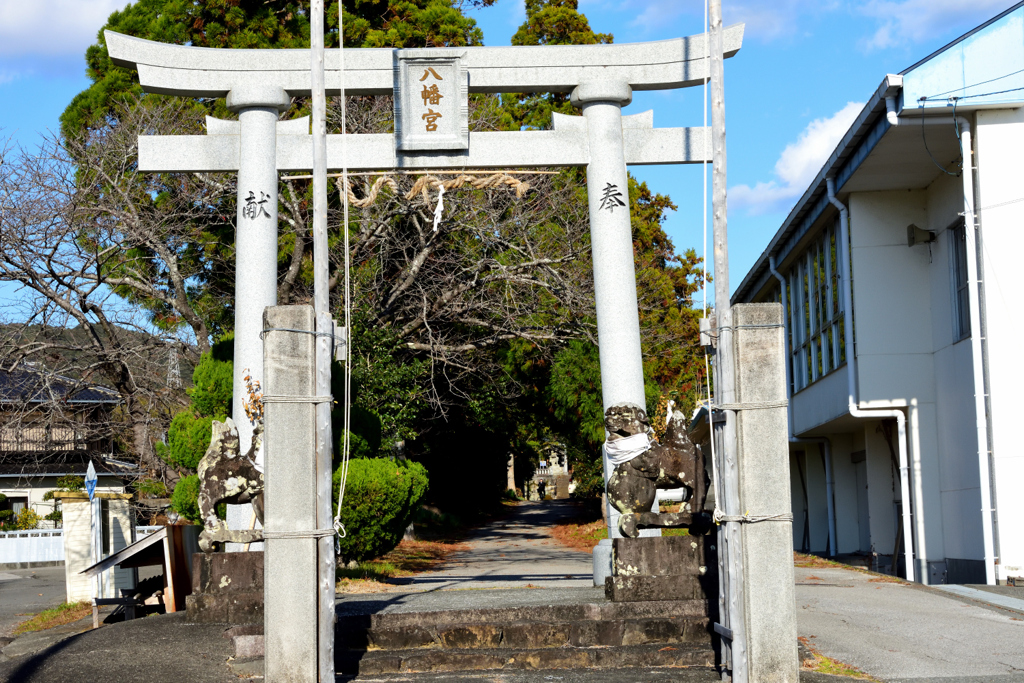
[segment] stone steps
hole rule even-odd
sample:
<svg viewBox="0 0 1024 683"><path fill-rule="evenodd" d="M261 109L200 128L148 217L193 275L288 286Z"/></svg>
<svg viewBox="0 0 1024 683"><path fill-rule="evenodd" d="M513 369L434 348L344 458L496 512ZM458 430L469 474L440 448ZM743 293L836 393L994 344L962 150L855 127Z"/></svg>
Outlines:
<svg viewBox="0 0 1024 683"><path fill-rule="evenodd" d="M485 649L533 649L579 647L612 647L661 643L701 643L709 640L708 620L704 618L651 617L639 619L565 621L492 623L470 623L426 624L371 628L366 630L340 630L336 636L336 648L354 650Z"/></svg>
<svg viewBox="0 0 1024 683"><path fill-rule="evenodd" d="M371 614L341 614L336 625L336 664L338 673L368 675L413 672L449 672L503 669L576 669L644 666L693 667L715 665L705 599L614 603L608 601L466 609L431 609L420 611L381 611ZM263 656L262 626L234 628L236 657L247 658Z"/></svg>
<svg viewBox="0 0 1024 683"><path fill-rule="evenodd" d="M336 645L337 649L372 650L510 648L612 647L652 643L699 642L710 640L706 600L678 600L622 603L598 602L572 604L376 613L371 615L341 616L336 625Z"/></svg>
<svg viewBox="0 0 1024 683"><path fill-rule="evenodd" d="M644 667L712 667L715 662L715 655L709 644L699 645L688 643L665 644L664 643L612 647L573 647L520 649L516 648L489 648L428 650L418 649L405 650L339 651L335 657L338 673L352 675L375 675L393 673L477 671L482 670L533 670Z"/></svg>

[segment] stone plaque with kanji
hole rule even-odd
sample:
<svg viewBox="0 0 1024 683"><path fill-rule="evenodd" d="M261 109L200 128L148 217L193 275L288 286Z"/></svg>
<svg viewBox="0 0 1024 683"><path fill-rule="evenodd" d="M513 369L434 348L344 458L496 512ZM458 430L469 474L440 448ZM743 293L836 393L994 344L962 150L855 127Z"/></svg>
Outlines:
<svg viewBox="0 0 1024 683"><path fill-rule="evenodd" d="M468 120L468 74L462 63L463 52L449 49L396 50L394 69L394 98L396 143L398 151L432 151L465 150L469 148Z"/></svg>

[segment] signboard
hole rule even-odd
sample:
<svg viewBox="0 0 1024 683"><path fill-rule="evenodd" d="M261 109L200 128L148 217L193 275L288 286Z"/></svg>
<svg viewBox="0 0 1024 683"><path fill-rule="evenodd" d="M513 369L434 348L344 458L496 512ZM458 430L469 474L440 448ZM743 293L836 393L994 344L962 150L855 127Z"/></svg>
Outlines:
<svg viewBox="0 0 1024 683"><path fill-rule="evenodd" d="M396 50L394 66L394 97L396 146L399 151L450 151L467 150L469 146L468 117L468 73L462 63L463 51L444 49Z"/></svg>
<svg viewBox="0 0 1024 683"><path fill-rule="evenodd" d="M88 467L85 479L85 484L89 499L91 502L93 500L97 483L97 475L92 461L90 461Z"/></svg>

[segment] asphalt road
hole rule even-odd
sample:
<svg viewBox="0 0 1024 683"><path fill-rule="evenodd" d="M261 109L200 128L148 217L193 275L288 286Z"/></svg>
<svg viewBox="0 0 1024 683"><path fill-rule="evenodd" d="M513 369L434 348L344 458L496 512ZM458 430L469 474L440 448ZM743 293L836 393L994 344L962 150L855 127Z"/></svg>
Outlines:
<svg viewBox="0 0 1024 683"><path fill-rule="evenodd" d="M0 570L0 637L8 636L18 624L30 615L64 602L66 594L65 569L63 566L27 569Z"/></svg>
<svg viewBox="0 0 1024 683"><path fill-rule="evenodd" d="M998 608L923 586L890 582L875 575L845 569L797 567L796 572L797 619L799 635L807 638L810 644L824 654L856 667L887 683L994 683L1024 682L1024 613Z"/></svg>

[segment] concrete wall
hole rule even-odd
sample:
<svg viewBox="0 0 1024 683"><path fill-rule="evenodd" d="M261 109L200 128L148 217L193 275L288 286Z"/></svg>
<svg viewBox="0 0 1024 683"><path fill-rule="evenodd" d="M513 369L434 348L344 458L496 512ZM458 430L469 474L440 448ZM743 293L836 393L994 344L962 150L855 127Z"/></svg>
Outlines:
<svg viewBox="0 0 1024 683"><path fill-rule="evenodd" d="M794 433L799 435L847 413L848 386L847 374L843 366L804 388L792 396L793 424Z"/></svg>
<svg viewBox="0 0 1024 683"><path fill-rule="evenodd" d="M87 601L97 596L93 580L83 576L79 573L94 563L91 548L91 505L87 499L65 499L62 504L64 512L64 547L67 593L67 602ZM107 546L110 554L123 548L131 542L132 536L129 500L104 500L103 513L106 518L105 526L108 532ZM135 571L128 569L115 568L104 573L100 597L120 597L120 589L134 587Z"/></svg>
<svg viewBox="0 0 1024 683"><path fill-rule="evenodd" d="M1024 576L1024 527L1019 523L1024 517L1024 497L1020 493L1024 478L1024 460L1018 432L1021 419L1021 388L1024 384L1024 364L1021 360L1021 319L1017 285L1021 278L1021 255L1024 251L1024 185L1021 181L1020 163L1024 155L1024 109L979 111L976 120L979 209L982 234L982 260L990 381L990 389L993 431L992 447L995 461L996 502L998 506L999 576Z"/></svg>
<svg viewBox="0 0 1024 683"><path fill-rule="evenodd" d="M853 278L860 400L863 408L908 407L908 434L917 557L921 563L945 561L943 499L940 490L932 304L950 298L949 285L935 293L932 271L948 271L948 260L937 261L933 245L906 246L907 225L929 226L929 192L925 190L856 193L850 197ZM875 482L868 505L880 523L872 525L874 551L890 554L895 531L889 527L892 519L892 479L881 474L889 465L888 447L871 439L868 433L869 479Z"/></svg>

